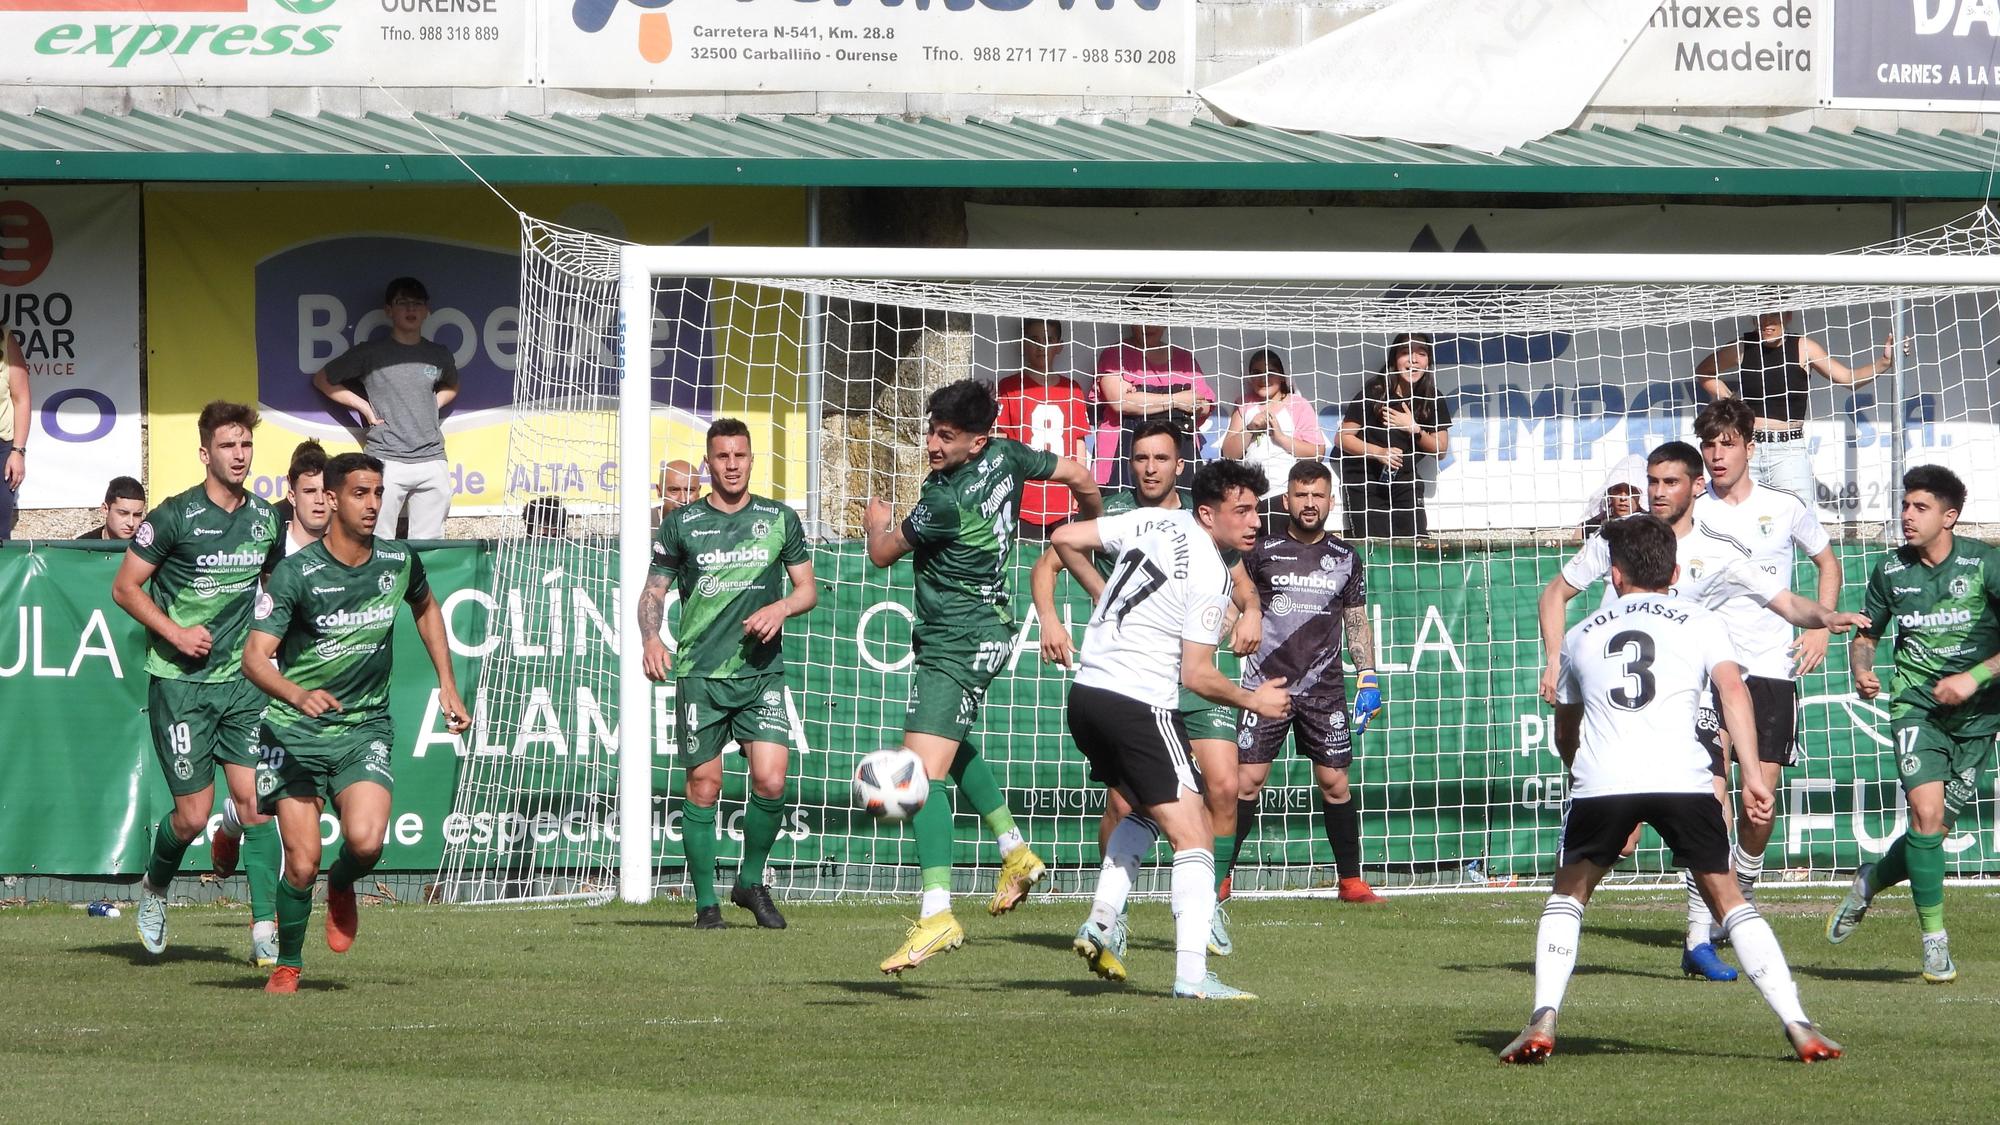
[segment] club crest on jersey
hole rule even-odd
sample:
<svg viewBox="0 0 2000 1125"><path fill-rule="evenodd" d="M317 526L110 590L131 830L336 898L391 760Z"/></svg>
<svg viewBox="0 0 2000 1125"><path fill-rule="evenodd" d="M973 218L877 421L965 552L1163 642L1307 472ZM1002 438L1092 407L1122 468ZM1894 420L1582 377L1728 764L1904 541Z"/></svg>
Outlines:
<svg viewBox="0 0 2000 1125"><path fill-rule="evenodd" d="M278 788L279 778L273 770L259 768L256 775L256 788L260 797L268 796Z"/></svg>
<svg viewBox="0 0 2000 1125"><path fill-rule="evenodd" d="M776 707L780 705L782 701L782 696L777 690L771 690L763 693L762 700L763 704L768 707Z"/></svg>
<svg viewBox="0 0 2000 1125"><path fill-rule="evenodd" d="M1965 598L1971 591L1971 582L1967 577L1959 576L1951 580L1948 587L1952 597Z"/></svg>
<svg viewBox="0 0 2000 1125"><path fill-rule="evenodd" d="M1775 526L1773 518L1769 516L1760 516L1758 520L1758 528L1760 536L1767 538L1771 536L1775 530Z"/></svg>
<svg viewBox="0 0 2000 1125"><path fill-rule="evenodd" d="M250 532L252 540L258 542L268 541L274 537L275 531L275 520L265 519L254 524Z"/></svg>
<svg viewBox="0 0 2000 1125"><path fill-rule="evenodd" d="M178 779L185 781L191 779L194 771L192 761L185 757L175 759L174 770Z"/></svg>
<svg viewBox="0 0 2000 1125"><path fill-rule="evenodd" d="M385 595L389 595L394 591L396 579L394 573L384 572L378 576L377 582L378 590Z"/></svg>
<svg viewBox="0 0 2000 1125"><path fill-rule="evenodd" d="M1901 756L1899 765L1901 773L1905 776L1914 775L1921 767L1920 759L1914 754Z"/></svg>
<svg viewBox="0 0 2000 1125"><path fill-rule="evenodd" d="M1319 569L1323 572L1330 573L1337 569L1338 561L1331 555L1321 557L1318 563Z"/></svg>
<svg viewBox="0 0 2000 1125"><path fill-rule="evenodd" d="M1706 569L1706 561L1701 559L1694 559L1689 561L1687 568L1689 578L1696 580L1701 579Z"/></svg>
<svg viewBox="0 0 2000 1125"><path fill-rule="evenodd" d="M760 519L752 524L751 528L752 536L760 539L768 535L771 530L771 525L768 520Z"/></svg>

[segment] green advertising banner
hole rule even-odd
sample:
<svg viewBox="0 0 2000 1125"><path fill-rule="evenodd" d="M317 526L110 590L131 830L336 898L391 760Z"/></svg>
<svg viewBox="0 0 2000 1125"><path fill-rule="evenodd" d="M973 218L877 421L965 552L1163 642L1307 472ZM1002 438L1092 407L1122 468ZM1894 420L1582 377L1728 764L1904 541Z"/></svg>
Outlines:
<svg viewBox="0 0 2000 1125"><path fill-rule="evenodd" d="M1566 788L1547 711L1534 693L1541 663L1535 601L1568 550L1526 547L1476 551L1371 548L1366 578L1388 711L1358 742L1355 769L1368 867L1414 878L1528 879L1550 871ZM463 692L493 715L501 675L533 716L502 731L489 714L463 739L444 732L427 659L408 621L396 633L396 796L383 869L435 871L447 843L496 835L549 851L561 836L608 855L616 838L609 799L617 744L616 690L606 674L619 632L612 552L586 543L551 544L514 589L494 589L491 545L459 541L422 548L446 620ZM0 553L0 692L4 692L7 737L0 741L0 873L134 874L144 863L148 830L169 804L147 737L141 631L109 598L119 552L13 545ZM900 828L877 825L851 808L848 779L858 755L899 741L910 671L911 603L908 569L874 570L857 544L816 549L821 605L787 634L794 733L792 806L773 862L851 886L854 868L908 865L914 847ZM1775 871L1830 873L1883 849L1902 828L1901 799L1889 760L1884 709L1851 696L1841 643L1833 645L1827 669L1801 679L1803 765L1786 773L1770 864ZM1094 868L1102 799L1063 730L1068 672L1042 665L1026 592L1031 549L1014 561L1015 598L1023 616L1013 660L991 687L975 740L997 770L1028 839L1058 866ZM1258 831L1242 862L1274 868L1271 885L1295 883L1329 860L1307 763L1289 756L1274 767ZM452 813L454 788L474 755L510 762L523 793L483 822ZM2000 836L1988 808L1947 844L1958 875L2000 869ZM657 692L655 794L679 783L668 688ZM537 779L576 774L535 768L553 757L602 762L597 792L549 791ZM679 802L660 800L654 812L656 852L668 868L679 863ZM722 812L724 862L734 858L745 783L733 757ZM960 806L958 858L967 863L995 860L978 820ZM1849 590L1857 592L1875 553L1843 547ZM1064 612L1081 624L1089 607L1066 581ZM1659 870L1666 862L1651 839L1635 865ZM1598 601L1595 589L1572 602L1572 622ZM196 844L188 869L202 869L206 845Z"/></svg>

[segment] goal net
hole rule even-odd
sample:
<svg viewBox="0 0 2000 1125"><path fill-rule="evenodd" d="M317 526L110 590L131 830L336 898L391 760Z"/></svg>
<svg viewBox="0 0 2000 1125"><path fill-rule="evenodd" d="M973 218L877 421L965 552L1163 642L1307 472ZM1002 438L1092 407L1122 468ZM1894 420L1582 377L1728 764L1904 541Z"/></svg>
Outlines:
<svg viewBox="0 0 2000 1125"><path fill-rule="evenodd" d="M912 661L911 570L868 564L859 519L871 494L907 513L924 478L924 401L934 388L968 376L1001 385L1004 434L1084 460L1117 483L1122 413L1099 393L1099 372L1192 398L1131 400L1131 414L1162 407L1197 430L1200 458L1218 454L1245 399L1252 353L1270 351L1313 420L1335 471L1334 532L1358 536L1388 711L1357 741L1352 776L1363 823L1364 875L1389 888L1509 887L1550 873L1566 792L1547 708L1539 701L1538 594L1577 548L1611 486L1635 479L1630 459L1692 432L1698 366L1720 352L1725 385L1764 314L1775 313L1815 366L1803 434L1816 511L1843 567L1842 608L1858 609L1867 573L1897 535L1898 474L1908 465L1947 464L1972 486L1962 531L2000 522L1992 382L2000 328L1995 299L2000 228L1984 213L1901 242L1830 257L1490 256L632 248L524 218L520 357L506 496L520 517L493 553L494 635L480 661L474 720L454 811L467 828L448 844L439 890L449 902L512 902L685 893L673 687L620 672L646 556L618 548L650 539L670 461L700 465L706 424L721 416L749 423L756 460L751 487L800 511L821 588L819 608L786 627L792 780L769 881L790 897L912 893L918 878L910 836L855 810L848 785L857 756L900 741ZM1052 864L1056 893L1086 893L1094 886L1101 798L1063 727L1068 673L1041 664L1026 572L1041 549L1031 525L1061 498L1026 503L1010 575L1017 645L987 695L975 733L1029 842ZM1904 823L1882 705L1856 698L1839 640L1822 669L1800 677L1800 765L1784 774L1766 879L1825 880L1883 849ZM1333 870L1308 762L1288 753L1277 761L1235 873L1237 892L1305 892L1331 885ZM1427 336L1445 448L1398 465L1341 450L1341 430L1380 425L1364 391L1401 334ZM998 852L962 799L957 816L958 893L990 890ZM1958 876L2000 870L1990 792L1947 847ZM732 753L719 818L723 868L739 857L746 778ZM1672 864L1649 829L1621 878L1664 883ZM1066 578L1061 609L1079 629L1090 607ZM1794 589L1812 597L1817 572L1800 554ZM1594 588L1569 603L1571 623L1602 597ZM647 751L630 756L636 713Z"/></svg>

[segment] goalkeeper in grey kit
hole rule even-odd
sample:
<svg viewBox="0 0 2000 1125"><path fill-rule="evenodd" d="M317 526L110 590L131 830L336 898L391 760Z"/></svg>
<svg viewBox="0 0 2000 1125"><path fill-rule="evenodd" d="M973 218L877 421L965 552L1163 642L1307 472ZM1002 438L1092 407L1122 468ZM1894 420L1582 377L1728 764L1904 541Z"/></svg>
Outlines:
<svg viewBox="0 0 2000 1125"><path fill-rule="evenodd" d="M1263 536L1243 563L1257 591L1265 620L1259 650L1246 663L1243 685L1250 690L1270 679L1283 679L1292 697L1293 713L1282 720L1265 720L1245 711L1240 720L1236 856L1253 833L1263 785L1289 734L1300 754L1310 760L1321 796L1324 827L1336 863L1339 899L1354 903L1384 903L1360 875L1360 813L1348 782L1353 736L1361 734L1383 705L1374 667L1373 638L1366 608L1362 558L1350 544L1326 531L1332 505L1331 471L1320 461L1300 461L1291 468L1283 501L1290 520L1283 534ZM1346 682L1340 658L1343 637L1357 672L1352 729L1347 714Z"/></svg>

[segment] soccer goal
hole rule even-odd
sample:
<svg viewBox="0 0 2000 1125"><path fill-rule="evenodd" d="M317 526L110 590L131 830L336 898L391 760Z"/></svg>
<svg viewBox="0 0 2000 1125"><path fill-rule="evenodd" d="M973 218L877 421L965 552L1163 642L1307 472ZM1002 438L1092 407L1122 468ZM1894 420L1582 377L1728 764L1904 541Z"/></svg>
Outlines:
<svg viewBox="0 0 2000 1125"><path fill-rule="evenodd" d="M1867 573L1895 533L1899 473L1910 464L1945 463L1971 483L1967 528L2000 523L1993 378L2000 351L2000 228L1984 212L1935 232L1841 256L1739 256L993 251L630 246L524 219L522 313L507 498L522 517L495 549L490 630L439 889L448 902L536 902L679 894L684 884L673 687L643 677L633 617L669 462L700 463L708 421L728 415L749 423L756 459L752 490L796 507L811 538L821 603L786 632L792 782L769 881L792 898L914 892L914 848L899 825L876 825L852 806L848 780L858 755L899 741L912 657L910 571L871 568L859 541L864 501L877 494L907 513L924 475L924 400L935 387L968 376L998 383L1030 364L1090 397L1102 356L1130 341L1191 381L1209 407L1185 414L1209 453L1224 446L1250 353L1269 348L1316 417L1336 472L1335 534L1387 464L1340 451L1342 423L1375 419L1364 390L1401 334L1425 335L1449 442L1438 456L1410 456L1422 526L1363 524L1369 608L1388 710L1358 743L1352 774L1363 820L1364 874L1386 888L1466 889L1527 884L1549 873L1566 790L1547 709L1538 699L1537 595L1571 555L1610 486L1634 481L1629 457L1692 434L1698 367L1753 342L1762 315L1782 312L1791 347L1823 348L1802 412L1814 507L1844 568L1842 608L1857 608ZM1886 846L1902 818L1883 706L1855 698L1839 640L1823 669L1800 679L1801 765L1785 774L1766 880L1824 880ZM1041 664L1026 574L1041 545L1025 534L1011 571L1018 642L985 701L975 740L995 768L1029 841L1054 867L1053 893L1087 893L1094 883L1101 797L1063 731L1067 674ZM1280 758L1234 876L1236 893L1314 893L1334 877L1308 763ZM1030 444L1114 466L1121 416L1101 402L1082 429L1030 393L1004 419ZM998 857L975 815L959 806L960 893L989 888ZM2000 871L2000 836L1990 808L1949 845L1958 876ZM733 755L719 820L724 868L738 855L745 784ZM1648 832L1623 879L1669 882L1670 861ZM1062 610L1078 633L1090 607L1065 579ZM1811 597L1816 571L1800 556L1794 588ZM1602 596L1592 588L1570 603L1570 622ZM1023 355L1024 322L1036 322L1034 356Z"/></svg>

